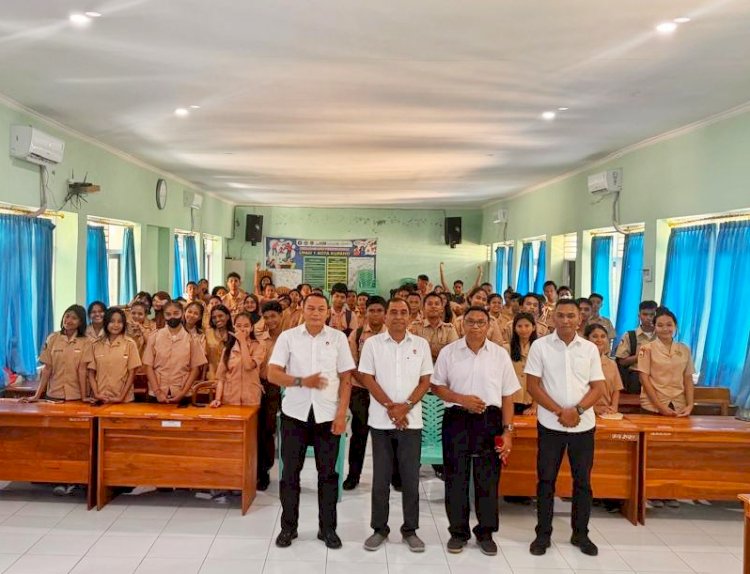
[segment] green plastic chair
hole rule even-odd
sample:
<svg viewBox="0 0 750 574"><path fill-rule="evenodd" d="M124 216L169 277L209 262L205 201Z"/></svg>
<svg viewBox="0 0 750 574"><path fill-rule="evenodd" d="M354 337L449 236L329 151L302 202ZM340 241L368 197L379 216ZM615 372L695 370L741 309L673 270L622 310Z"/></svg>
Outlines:
<svg viewBox="0 0 750 574"><path fill-rule="evenodd" d="M421 464L439 465L443 464L442 428L445 405L443 401L435 395L429 392L422 398L422 410L423 426L421 438Z"/></svg>
<svg viewBox="0 0 750 574"><path fill-rule="evenodd" d="M414 278L406 277L405 278L401 278L397 283L398 287L406 284L416 284L417 282L418 281Z"/></svg>

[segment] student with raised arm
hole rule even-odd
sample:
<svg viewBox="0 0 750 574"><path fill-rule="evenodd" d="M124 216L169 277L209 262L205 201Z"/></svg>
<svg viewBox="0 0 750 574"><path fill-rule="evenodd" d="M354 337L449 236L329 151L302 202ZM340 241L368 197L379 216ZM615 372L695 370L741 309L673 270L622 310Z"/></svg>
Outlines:
<svg viewBox="0 0 750 574"><path fill-rule="evenodd" d="M451 293L458 303L462 303L464 298L464 283L460 280L454 281L453 288L452 290L449 288L445 278L445 267L444 262L440 262L440 282L443 288L447 293ZM474 283L469 291L479 287L483 276L483 265L477 265L477 269L478 273Z"/></svg>
<svg viewBox="0 0 750 574"><path fill-rule="evenodd" d="M595 405L603 392L604 380L599 352L594 344L576 334L581 319L577 303L572 300L558 300L554 317L556 329L553 334L538 339L532 344L525 369L528 391L538 404L537 417L538 442L537 465L537 516L536 537L529 547L531 555L544 555L551 544L555 489L556 482L563 456L567 453L573 477L572 528L571 544L577 546L585 554L593 556L598 555L598 549L588 536L588 525L592 507L591 471L594 459Z"/></svg>
<svg viewBox="0 0 750 574"><path fill-rule="evenodd" d="M336 532L337 522L338 475L335 468L339 447L339 436L346 430L346 417L351 391L350 373L355 367L346 337L341 331L328 327L325 323L329 308L327 299L322 294L310 293L303 302L304 324L281 333L276 342L268 366L268 377L270 382L284 388L281 421L281 455L283 467L280 489L280 497L282 506L281 531L274 543L279 547L289 547L298 534L300 486L300 474L304 464L307 447L313 445L318 473L319 538L330 549L340 548L342 544Z"/></svg>

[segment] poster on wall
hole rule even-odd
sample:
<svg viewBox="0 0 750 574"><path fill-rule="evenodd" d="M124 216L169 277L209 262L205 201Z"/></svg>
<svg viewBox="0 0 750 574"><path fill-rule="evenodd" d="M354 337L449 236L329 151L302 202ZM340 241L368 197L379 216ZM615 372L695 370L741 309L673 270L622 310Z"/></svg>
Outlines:
<svg viewBox="0 0 750 574"><path fill-rule="evenodd" d="M363 286L375 286L377 239L327 240L315 240L274 237L266 237L266 268L272 271L275 285L293 288L302 283L307 283L314 287L321 287L327 292L334 283L346 283L350 289L356 290Z"/></svg>

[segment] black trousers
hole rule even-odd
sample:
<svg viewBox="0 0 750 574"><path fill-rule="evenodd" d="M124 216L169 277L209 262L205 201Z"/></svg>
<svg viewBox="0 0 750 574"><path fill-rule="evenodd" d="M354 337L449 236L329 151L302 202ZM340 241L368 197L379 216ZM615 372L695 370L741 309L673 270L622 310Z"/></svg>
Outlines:
<svg viewBox="0 0 750 574"><path fill-rule="evenodd" d="M370 399L370 393L365 389L360 387L352 386L351 396L349 407L352 414L351 428L352 432L349 443L348 464L348 476L359 480L361 475L364 461L369 431L368 422L368 418Z"/></svg>
<svg viewBox="0 0 750 574"><path fill-rule="evenodd" d="M257 435L258 441L258 478L263 477L268 478L270 471L274 464L276 448L275 445L275 440L277 421L277 416L280 406L280 387L263 380L261 381L264 391L261 400L258 423L258 431Z"/></svg>
<svg viewBox="0 0 750 574"><path fill-rule="evenodd" d="M552 532L555 486L560 466L566 449L573 479L573 493L571 526L574 534L587 535L592 503L592 493L590 477L594 459L595 429L577 433L570 433L548 429L538 423L538 444L537 467L538 480L537 493L537 520L536 533L538 537L549 539Z"/></svg>
<svg viewBox="0 0 750 574"><path fill-rule="evenodd" d="M472 536L469 528L470 512L469 493L470 474L473 470L475 508L478 524L473 530L478 540L490 538L493 532L497 531L499 526L498 511L498 484L500 476L501 462L494 448L494 436L502 434L502 412L498 407L490 406L482 414L474 414L459 407L451 407L445 411L443 422L442 435L445 487L445 503L449 524L449 532L453 536L468 540Z"/></svg>
<svg viewBox="0 0 750 574"><path fill-rule="evenodd" d="M404 521L400 530L403 535L413 534L419 528L419 474L421 451L421 429L391 430L371 429L373 456L373 484L371 498L372 509L371 514L371 526L374 531L387 535L390 531L388 524L390 487L393 471L395 455L399 467L402 490L402 505Z"/></svg>
<svg viewBox="0 0 750 574"><path fill-rule="evenodd" d="M338 474L334 471L339 447L339 437L331 432L331 421L315 423L312 407L307 422L298 420L281 413L281 452L283 467L280 488L280 498L282 506L281 526L283 530L297 531L299 515L300 481L300 474L304 464L307 446L313 445L318 478L319 529L324 530L335 529L337 525L336 507L338 496Z"/></svg>

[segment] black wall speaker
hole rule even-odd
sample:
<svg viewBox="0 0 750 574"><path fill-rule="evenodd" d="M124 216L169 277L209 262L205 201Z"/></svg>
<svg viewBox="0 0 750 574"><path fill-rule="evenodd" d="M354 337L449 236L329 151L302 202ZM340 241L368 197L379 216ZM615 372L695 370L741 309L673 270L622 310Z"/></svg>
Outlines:
<svg viewBox="0 0 750 574"><path fill-rule="evenodd" d="M257 243L262 241L263 215L248 214L246 217L246 229L245 240L255 246Z"/></svg>
<svg viewBox="0 0 750 574"><path fill-rule="evenodd" d="M445 243L452 248L455 248L456 244L460 244L462 239L462 217L445 217L444 227L445 231Z"/></svg>

